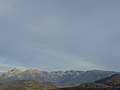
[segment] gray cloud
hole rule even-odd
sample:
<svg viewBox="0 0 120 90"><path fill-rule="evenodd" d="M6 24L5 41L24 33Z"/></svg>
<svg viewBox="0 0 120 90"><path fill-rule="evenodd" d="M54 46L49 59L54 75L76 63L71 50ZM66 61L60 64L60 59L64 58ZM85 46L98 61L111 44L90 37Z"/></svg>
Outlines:
<svg viewBox="0 0 120 90"><path fill-rule="evenodd" d="M119 45L120 47L120 33L119 29L120 21L120 14L119 7L120 1L118 0L115 1L111 0L100 1L92 0L82 1L78 0L72 1L74 0L67 0L63 1L59 0L45 0L47 1L39 0L34 1L32 0L27 1L21 0L1 0L0 3L0 60L1 64L8 64L13 66L17 66L29 68L36 68L46 70L72 69L80 69L78 70L87 69L102 69L115 70L119 70L120 56L119 57L120 50Z"/></svg>

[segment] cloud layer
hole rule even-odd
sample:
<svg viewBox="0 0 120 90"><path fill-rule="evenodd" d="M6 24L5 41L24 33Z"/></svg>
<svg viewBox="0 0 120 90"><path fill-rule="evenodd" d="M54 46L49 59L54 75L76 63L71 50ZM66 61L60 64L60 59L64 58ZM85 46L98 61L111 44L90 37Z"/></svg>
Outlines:
<svg viewBox="0 0 120 90"><path fill-rule="evenodd" d="M0 68L7 64L11 65L12 67L16 66L21 67L32 68L36 68L44 70L65 70L74 69L83 70L96 69L119 70L120 56L120 28L120 12L119 7L120 1L118 0L113 1L113 0L98 1L94 0L74 0L76 1L71 0L67 0L63 1L59 0L34 0L36 1L31 0L27 1L23 0L1 0L0 3L0 64Z"/></svg>

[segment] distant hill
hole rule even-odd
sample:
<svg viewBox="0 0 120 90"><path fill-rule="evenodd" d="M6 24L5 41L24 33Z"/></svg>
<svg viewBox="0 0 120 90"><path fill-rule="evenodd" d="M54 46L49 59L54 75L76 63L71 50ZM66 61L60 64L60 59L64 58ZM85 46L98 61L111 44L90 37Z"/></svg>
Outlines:
<svg viewBox="0 0 120 90"><path fill-rule="evenodd" d="M15 80L33 80L46 84L55 84L59 86L60 87L73 86L78 85L82 83L94 82L95 81L111 76L111 75L119 73L120 72L108 71L95 70L87 71L77 71L73 70L67 71L56 71L50 72L42 71L34 69L29 69L25 71L21 71L21 70L14 68L16 69L10 70L7 72L3 73L0 77L0 82L3 82Z"/></svg>
<svg viewBox="0 0 120 90"><path fill-rule="evenodd" d="M84 83L82 84L77 86L71 87L62 88L56 89L54 90L117 90L119 89L114 89L110 86L104 85L105 84L93 83Z"/></svg>
<svg viewBox="0 0 120 90"><path fill-rule="evenodd" d="M98 83L82 83L84 84L80 84L80 85L76 87L83 88L113 88L110 86Z"/></svg>
<svg viewBox="0 0 120 90"><path fill-rule="evenodd" d="M95 82L100 83L107 85L113 86L116 87L120 87L120 74L115 74L111 76L97 81Z"/></svg>
<svg viewBox="0 0 120 90"><path fill-rule="evenodd" d="M54 89L57 87L53 86L42 84L36 81L28 80L16 80L14 81L10 81L2 83L0 83L0 90L45 90Z"/></svg>

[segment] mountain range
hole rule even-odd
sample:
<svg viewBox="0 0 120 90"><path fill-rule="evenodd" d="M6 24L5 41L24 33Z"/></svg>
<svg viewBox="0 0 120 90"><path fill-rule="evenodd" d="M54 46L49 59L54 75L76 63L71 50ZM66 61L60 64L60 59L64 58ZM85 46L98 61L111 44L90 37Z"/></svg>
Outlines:
<svg viewBox="0 0 120 90"><path fill-rule="evenodd" d="M93 82L98 80L103 79L107 77L109 77L114 74L119 74L119 72L109 71L96 70L86 71L78 71L74 70L66 71L51 71L53 72L42 71L34 69L30 69L23 71L15 68L15 69L10 70L7 72L2 73L0 76L0 81L1 83L18 80L31 80L39 82L45 84L49 85L53 85L53 84L59 87L67 87L65 86L69 87L78 85L82 83L86 83Z"/></svg>
<svg viewBox="0 0 120 90"><path fill-rule="evenodd" d="M76 86L70 87L68 87L60 88L54 85L50 85L41 83L33 80L14 80L5 82L1 82L0 85L0 90L120 90L120 74L115 74L111 76L97 81L90 83L83 83Z"/></svg>

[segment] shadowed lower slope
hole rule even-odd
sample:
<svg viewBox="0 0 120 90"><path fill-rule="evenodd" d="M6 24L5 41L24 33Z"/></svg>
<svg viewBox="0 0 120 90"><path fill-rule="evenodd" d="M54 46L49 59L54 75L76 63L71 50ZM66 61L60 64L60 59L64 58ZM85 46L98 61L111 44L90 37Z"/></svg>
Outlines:
<svg viewBox="0 0 120 90"><path fill-rule="evenodd" d="M111 86L103 85L105 84L92 83L83 83L83 84L73 87L69 87L57 89L55 90L113 90Z"/></svg>
<svg viewBox="0 0 120 90"><path fill-rule="evenodd" d="M117 88L118 87L119 89L120 85L120 74L115 74L110 77L105 78L97 81L95 82L99 83L112 86Z"/></svg>
<svg viewBox="0 0 120 90"><path fill-rule="evenodd" d="M16 81L12 81L1 83L0 86L0 90L47 90L56 88L57 87L53 86L42 84L36 81L30 80L14 80Z"/></svg>

